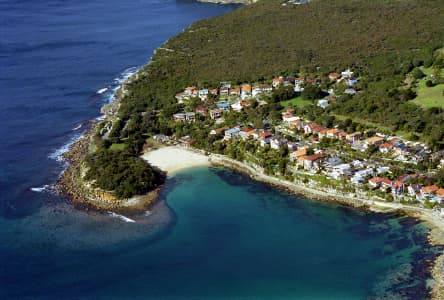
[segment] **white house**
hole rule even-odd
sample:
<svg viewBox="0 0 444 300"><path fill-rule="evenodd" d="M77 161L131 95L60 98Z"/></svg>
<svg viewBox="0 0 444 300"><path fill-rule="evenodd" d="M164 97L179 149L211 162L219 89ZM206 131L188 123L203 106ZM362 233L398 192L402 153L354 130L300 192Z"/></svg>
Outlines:
<svg viewBox="0 0 444 300"><path fill-rule="evenodd" d="M281 140L278 138L274 137L270 139L270 146L272 149L279 150L281 145Z"/></svg>
<svg viewBox="0 0 444 300"><path fill-rule="evenodd" d="M208 98L209 90L207 89L200 89L198 93L199 97L202 101L206 101Z"/></svg>
<svg viewBox="0 0 444 300"><path fill-rule="evenodd" d="M318 100L317 105L318 106L324 109L328 107L329 105L329 104L328 100L322 99L323 100Z"/></svg>
<svg viewBox="0 0 444 300"><path fill-rule="evenodd" d="M333 172L335 172L342 175L348 175L348 176L352 174L351 169L351 168L350 164L341 164L333 167Z"/></svg>
<svg viewBox="0 0 444 300"><path fill-rule="evenodd" d="M231 104L231 108L235 111L240 112L242 110L242 106L239 100L238 102L237 102L233 104Z"/></svg>
<svg viewBox="0 0 444 300"><path fill-rule="evenodd" d="M224 139L226 140L230 140L235 138L238 137L241 130L239 128L235 127L225 131L224 135Z"/></svg>

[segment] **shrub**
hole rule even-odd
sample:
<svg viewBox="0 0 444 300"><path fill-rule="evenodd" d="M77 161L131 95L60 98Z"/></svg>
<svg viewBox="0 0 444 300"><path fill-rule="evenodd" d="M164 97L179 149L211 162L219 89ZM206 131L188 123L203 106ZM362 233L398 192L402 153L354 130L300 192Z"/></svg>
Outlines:
<svg viewBox="0 0 444 300"><path fill-rule="evenodd" d="M435 84L431 81L433 80L427 80L425 83L426 86L429 87L433 87Z"/></svg>
<svg viewBox="0 0 444 300"><path fill-rule="evenodd" d="M418 80L426 76L419 68L415 68L414 70L413 68L412 75L413 77Z"/></svg>

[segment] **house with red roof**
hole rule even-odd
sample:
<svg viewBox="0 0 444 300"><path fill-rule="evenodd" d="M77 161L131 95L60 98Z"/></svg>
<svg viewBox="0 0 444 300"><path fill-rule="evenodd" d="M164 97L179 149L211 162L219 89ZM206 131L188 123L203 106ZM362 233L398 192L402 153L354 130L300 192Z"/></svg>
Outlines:
<svg viewBox="0 0 444 300"><path fill-rule="evenodd" d="M297 150L291 153L290 156L290 161L297 161L299 157L305 156L307 153L307 147L302 147Z"/></svg>
<svg viewBox="0 0 444 300"><path fill-rule="evenodd" d="M232 88L229 93L231 97L232 96L239 97L241 94L241 89L239 88Z"/></svg>
<svg viewBox="0 0 444 300"><path fill-rule="evenodd" d="M435 185L429 185L431 186L426 186L421 188L421 198L424 199L428 198L429 199L433 197L440 188Z"/></svg>
<svg viewBox="0 0 444 300"><path fill-rule="evenodd" d="M399 181L403 183L406 183L410 178L411 180L411 175L409 174L404 174L400 176L397 179L397 181Z"/></svg>
<svg viewBox="0 0 444 300"><path fill-rule="evenodd" d="M440 188L440 189L436 191L436 195L435 198L438 202L442 204L443 202L444 204L444 189L442 188Z"/></svg>
<svg viewBox="0 0 444 300"><path fill-rule="evenodd" d="M392 189L392 193L396 195L400 195L404 192L405 188L405 184L401 181L397 180L394 182L393 182L391 187Z"/></svg>
<svg viewBox="0 0 444 300"><path fill-rule="evenodd" d="M306 123L305 127L304 125L304 130L306 134L318 134L324 131L325 130L329 130L314 122L308 122L310 123Z"/></svg>
<svg viewBox="0 0 444 300"><path fill-rule="evenodd" d="M213 128L210 132L211 135L216 135L221 134L230 128L226 126L224 127L214 129Z"/></svg>
<svg viewBox="0 0 444 300"><path fill-rule="evenodd" d="M382 182L383 182L384 178L378 177L374 177L370 179L369 180L368 182L371 187L375 188L380 187Z"/></svg>
<svg viewBox="0 0 444 300"><path fill-rule="evenodd" d="M239 134L239 135L243 140L247 140L251 135L252 137L255 131L255 129L248 127L244 128L243 128Z"/></svg>
<svg viewBox="0 0 444 300"><path fill-rule="evenodd" d="M211 95L217 96L219 92L220 91L216 88L212 89L210 89L209 92Z"/></svg>
<svg viewBox="0 0 444 300"><path fill-rule="evenodd" d="M330 80L331 81L335 81L341 78L341 74L334 72L333 72L328 75L328 76Z"/></svg>
<svg viewBox="0 0 444 300"><path fill-rule="evenodd" d="M306 170L316 170L320 168L321 164L324 160L325 159L325 155L321 153L316 153L318 154L309 155L305 155L298 157L298 165L303 167Z"/></svg>
<svg viewBox="0 0 444 300"><path fill-rule="evenodd" d="M351 143L353 144L354 143L358 141L362 138L362 133L360 132L354 132L356 133L348 134L346 136L346 140Z"/></svg>
<svg viewBox="0 0 444 300"><path fill-rule="evenodd" d="M390 179L386 178L384 178L381 182L380 184L381 188L382 191L386 191L389 188L391 188L392 182Z"/></svg>
<svg viewBox="0 0 444 300"><path fill-rule="evenodd" d="M248 84L244 84L243 86L242 84L241 91L241 98L244 99L252 95L252 86Z"/></svg>
<svg viewBox="0 0 444 300"><path fill-rule="evenodd" d="M327 132L326 136L329 138L339 139L340 135L342 132L341 130L335 129L329 129Z"/></svg>
<svg viewBox="0 0 444 300"><path fill-rule="evenodd" d="M270 139L272 138L272 133L269 131L263 131L259 133L258 139L259 141L261 146L263 147L268 144L270 143Z"/></svg>
<svg viewBox="0 0 444 300"><path fill-rule="evenodd" d="M186 87L184 91L184 94L191 96L197 96L198 94L198 89L194 86L188 86L190 87Z"/></svg>
<svg viewBox="0 0 444 300"><path fill-rule="evenodd" d="M304 128L305 124L305 122L303 120L299 119L295 120L294 120L290 122L290 127L297 128L298 130L302 130Z"/></svg>
<svg viewBox="0 0 444 300"><path fill-rule="evenodd" d="M386 153L390 152L393 148L394 147L393 144L389 143L382 143L379 147L379 151L382 153Z"/></svg>
<svg viewBox="0 0 444 300"><path fill-rule="evenodd" d="M200 115L205 116L207 114L207 110L205 106L201 105L200 105L196 107L195 110L196 114L202 114Z"/></svg>
<svg viewBox="0 0 444 300"><path fill-rule="evenodd" d="M279 77L273 78L272 81L272 86L273 88L277 88L279 85L283 84L284 80L285 79L281 76Z"/></svg>

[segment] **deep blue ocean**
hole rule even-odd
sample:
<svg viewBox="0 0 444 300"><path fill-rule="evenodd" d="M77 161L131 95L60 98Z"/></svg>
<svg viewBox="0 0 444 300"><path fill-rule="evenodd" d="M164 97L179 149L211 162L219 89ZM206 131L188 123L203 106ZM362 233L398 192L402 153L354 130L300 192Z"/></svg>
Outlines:
<svg viewBox="0 0 444 300"><path fill-rule="evenodd" d="M88 120L100 117L99 108L111 99L114 90L127 77L148 61L153 50L194 21L226 13L238 7L198 3L194 1L146 0L123 1L85 0L71 1L49 0L0 0L0 299L366 299L392 296L396 299L423 299L427 294L427 261L437 250L426 245L426 227L412 219L395 215L370 214L335 205L308 200L253 181L247 177L222 168L199 168L182 171L166 183L160 202L150 212L130 217L133 222L118 215L81 211L72 208L66 200L53 193L51 188L66 165L59 157L74 140L83 134Z"/></svg>

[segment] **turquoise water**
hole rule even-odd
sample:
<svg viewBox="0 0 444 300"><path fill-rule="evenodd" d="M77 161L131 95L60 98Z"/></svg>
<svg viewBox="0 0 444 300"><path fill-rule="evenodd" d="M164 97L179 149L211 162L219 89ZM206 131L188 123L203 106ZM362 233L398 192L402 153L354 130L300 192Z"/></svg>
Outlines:
<svg viewBox="0 0 444 300"><path fill-rule="evenodd" d="M160 205L159 212L148 215L131 216L137 223L127 223L111 216L74 211L57 203L49 212L41 211L39 217L24 219L23 224L12 229L8 224L0 224L3 236L21 232L24 236L16 235L7 247L12 252L3 251L2 269L5 296L15 298L30 296L37 298L70 299L80 298L119 299L137 298L150 299L366 299L370 297L396 295L395 299L421 299L425 297L426 267L422 258L430 258L435 249L425 247L426 227L411 219L394 215L369 214L340 206L307 200L250 180L245 176L222 168L197 168L183 171L168 181L162 196L170 208Z"/></svg>
<svg viewBox="0 0 444 300"><path fill-rule="evenodd" d="M64 163L57 160L70 142L83 134L87 121L98 116L100 107L111 99L114 89L130 74L145 63L155 48L193 22L228 12L238 7L198 3L193 0L106 1L102 0L61 1L57 0L0 0L0 90L0 134L2 141L0 148L0 299L298 299L361 299L381 295L419 299L425 296L425 280L428 276L424 258L433 258L433 250L425 245L425 227L411 219L390 215L367 214L338 206L309 201L251 181L247 177L222 169L207 168L187 170L168 182L163 192L163 200L148 214L131 216L136 222L130 223L112 215L74 210L63 198L51 193L51 185L57 180ZM102 95L96 91L108 88Z"/></svg>

